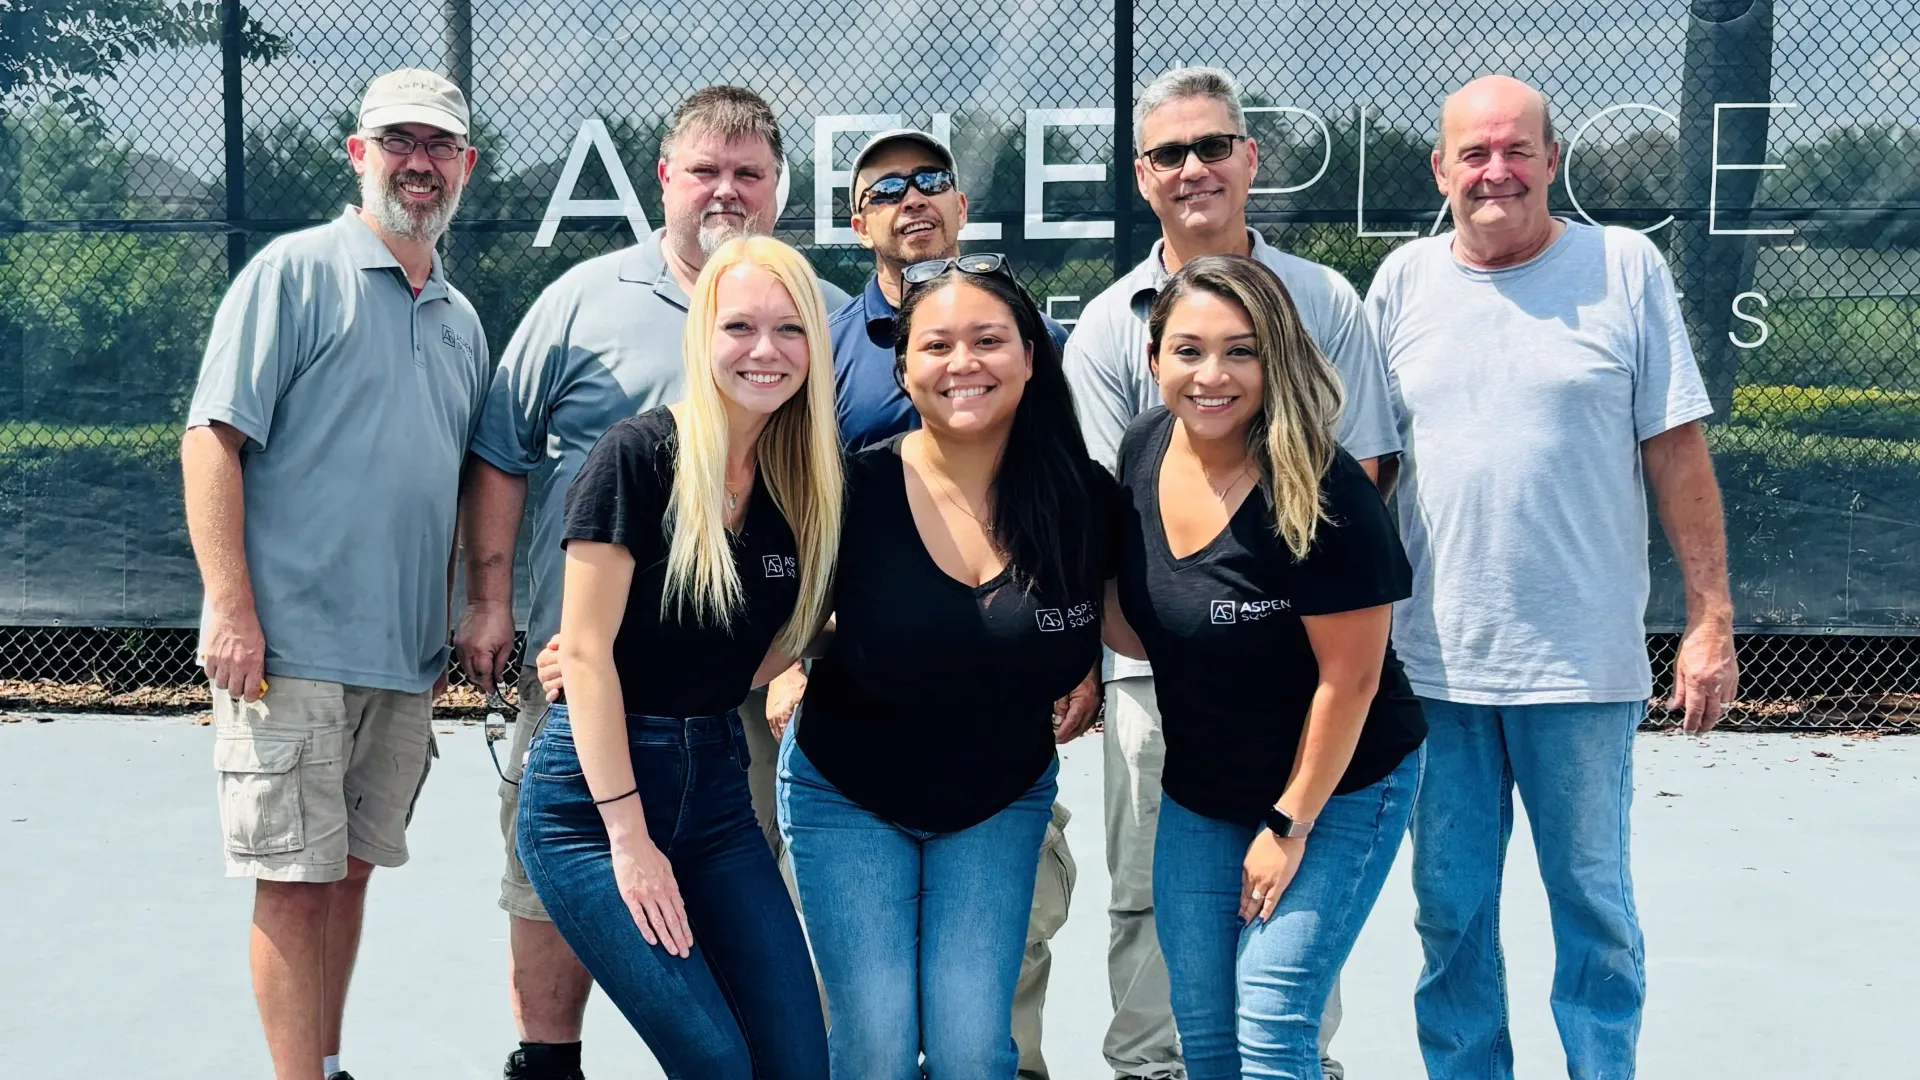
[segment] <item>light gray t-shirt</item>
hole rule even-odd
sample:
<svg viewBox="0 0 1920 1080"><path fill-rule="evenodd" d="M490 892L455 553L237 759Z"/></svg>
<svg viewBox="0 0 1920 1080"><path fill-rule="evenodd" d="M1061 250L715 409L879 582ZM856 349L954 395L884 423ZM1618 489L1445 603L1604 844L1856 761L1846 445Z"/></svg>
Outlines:
<svg viewBox="0 0 1920 1080"><path fill-rule="evenodd" d="M1163 264L1164 240L1159 240L1141 263L1085 305L1064 350L1063 362L1090 455L1110 469L1115 466L1122 437L1135 416L1163 402L1150 369L1148 316L1152 303L1169 276ZM1275 272L1286 287L1308 333L1341 377L1346 401L1334 428L1337 440L1357 460L1398 453L1401 443L1379 348L1355 288L1334 269L1282 252L1266 242L1256 230L1248 229L1253 257ZM1152 674L1149 664L1108 653L1104 675L1109 679Z"/></svg>
<svg viewBox="0 0 1920 1080"><path fill-rule="evenodd" d="M1449 234L1415 240L1391 253L1374 279L1366 306L1385 350L1407 448L1397 498L1403 537L1414 572L1413 596L1396 606L1393 642L1416 694L1455 702L1492 705L1640 700L1652 692L1643 620L1649 591L1647 511L1640 452L1643 440L1711 413L1665 261L1649 239L1628 229L1567 222L1563 236L1526 264L1490 271L1468 268L1453 258Z"/></svg>
<svg viewBox="0 0 1920 1080"><path fill-rule="evenodd" d="M589 451L612 424L647 410L679 401L686 393L682 351L689 299L666 263L662 229L630 247L580 262L544 290L518 325L489 387L473 452L510 475L527 476L551 461L551 469L531 496L534 508L529 554L532 595L527 623L529 651L558 632L564 560L561 544L566 493ZM847 302L846 293L822 279L821 286L828 312Z"/></svg>
<svg viewBox="0 0 1920 1080"><path fill-rule="evenodd" d="M448 565L454 544L460 472L488 384L491 361L476 310L446 280L439 258L418 297L385 244L350 209L334 222L275 239L247 264L229 289L215 317L186 424L226 423L247 436L242 453L245 550L266 646L266 673L414 693L429 690L448 660Z"/></svg>

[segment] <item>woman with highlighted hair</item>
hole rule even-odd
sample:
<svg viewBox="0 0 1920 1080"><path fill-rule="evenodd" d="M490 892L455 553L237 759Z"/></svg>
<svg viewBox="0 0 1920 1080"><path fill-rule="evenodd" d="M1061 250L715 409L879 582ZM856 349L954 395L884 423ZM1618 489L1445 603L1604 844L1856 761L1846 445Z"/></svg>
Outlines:
<svg viewBox="0 0 1920 1080"><path fill-rule="evenodd" d="M554 707L530 751L518 810L518 853L557 928L671 1076L711 1078L825 1078L825 1032L804 936L752 809L747 778L748 750L736 705L750 689L788 667L823 622L840 538L842 475L826 317L818 281L800 253L769 237L731 239L712 254L693 290L683 346L688 399L617 423L596 445L568 492L564 533L566 552L559 655L568 702Z"/></svg>
<svg viewBox="0 0 1920 1080"><path fill-rule="evenodd" d="M1411 594L1411 569L1384 504L1366 473L1333 439L1332 424L1343 399L1338 377L1306 332L1280 278L1254 259L1233 255L1195 258L1169 278L1150 309L1148 358L1165 404L1137 416L1122 441L1118 474L1128 502L1104 635L1116 652L1152 661L1165 736L1165 767L1153 872L1155 917L1187 1073L1194 1080L1321 1077L1317 1030L1329 992L1383 886L1409 822L1424 760L1423 713L1388 642L1393 603Z"/></svg>

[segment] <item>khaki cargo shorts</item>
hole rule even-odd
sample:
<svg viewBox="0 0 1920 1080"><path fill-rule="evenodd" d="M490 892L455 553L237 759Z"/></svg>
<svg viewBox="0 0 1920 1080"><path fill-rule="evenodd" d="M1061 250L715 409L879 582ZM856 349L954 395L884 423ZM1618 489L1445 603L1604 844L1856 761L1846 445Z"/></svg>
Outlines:
<svg viewBox="0 0 1920 1080"><path fill-rule="evenodd" d="M436 750L431 727L431 696L271 675L266 695L250 704L213 689L218 800L228 876L292 882L332 882L346 877L349 856L383 867L399 866L409 858L404 835Z"/></svg>
<svg viewBox="0 0 1920 1080"><path fill-rule="evenodd" d="M505 778L499 786L500 806L500 827L506 850L506 866L501 881L500 907L512 916L543 921L551 921L528 878L516 848L516 823L519 786L530 745L543 722L548 704L534 667L522 668L518 691L518 704L508 756L499 763Z"/></svg>

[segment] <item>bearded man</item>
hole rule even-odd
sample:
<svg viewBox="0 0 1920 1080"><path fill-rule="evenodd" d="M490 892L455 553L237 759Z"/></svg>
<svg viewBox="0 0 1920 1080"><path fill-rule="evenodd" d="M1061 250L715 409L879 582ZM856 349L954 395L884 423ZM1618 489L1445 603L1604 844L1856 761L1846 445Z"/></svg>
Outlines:
<svg viewBox="0 0 1920 1080"><path fill-rule="evenodd" d="M485 396L491 363L476 309L448 283L436 251L476 162L465 97L450 81L410 68L379 76L368 87L346 151L361 185L361 204L324 225L275 239L232 282L213 323L181 447L187 521L205 592L199 651L213 693L218 802L228 876L255 879L250 955L253 986L277 1080L351 1080L339 1067L342 1016L372 870L407 861L406 828L434 752L430 710L448 660L449 598L461 471Z"/></svg>

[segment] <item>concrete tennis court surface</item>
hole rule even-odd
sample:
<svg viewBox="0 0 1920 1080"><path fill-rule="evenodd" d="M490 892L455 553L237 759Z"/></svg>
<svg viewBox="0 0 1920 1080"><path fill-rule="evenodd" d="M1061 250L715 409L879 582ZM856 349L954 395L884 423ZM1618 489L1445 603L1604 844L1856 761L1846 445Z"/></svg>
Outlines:
<svg viewBox="0 0 1920 1080"><path fill-rule="evenodd" d="M1920 738L1716 734L1705 740L1645 734L1636 745L1635 874L1649 948L1650 989L1639 1076L1650 1079L1849 1077L1871 1080L1920 1076ZM222 878L207 729L181 719L65 718L0 726L0 1078L175 1080L270 1077L244 962L251 885ZM376 875L347 1024L344 1064L359 1080L479 1080L495 1076L514 1040L504 987L505 916L494 906L500 863L494 776L477 726L442 724L441 752L411 832L412 864ZM1060 777L1080 879L1070 920L1059 936L1047 1016L1046 1053L1057 1080L1106 1080L1098 1045L1110 1009L1104 968L1106 879L1100 821L1100 748L1092 736L1065 749ZM1356 1080L1411 1080L1421 1076L1409 995L1420 964L1405 851L1345 974L1347 1020L1334 1046ZM1520 1076L1565 1076L1547 1002L1551 957L1545 903L1523 822L1512 845L1505 933ZM594 1080L661 1076L619 1014L597 997L587 1020L586 1073Z"/></svg>

